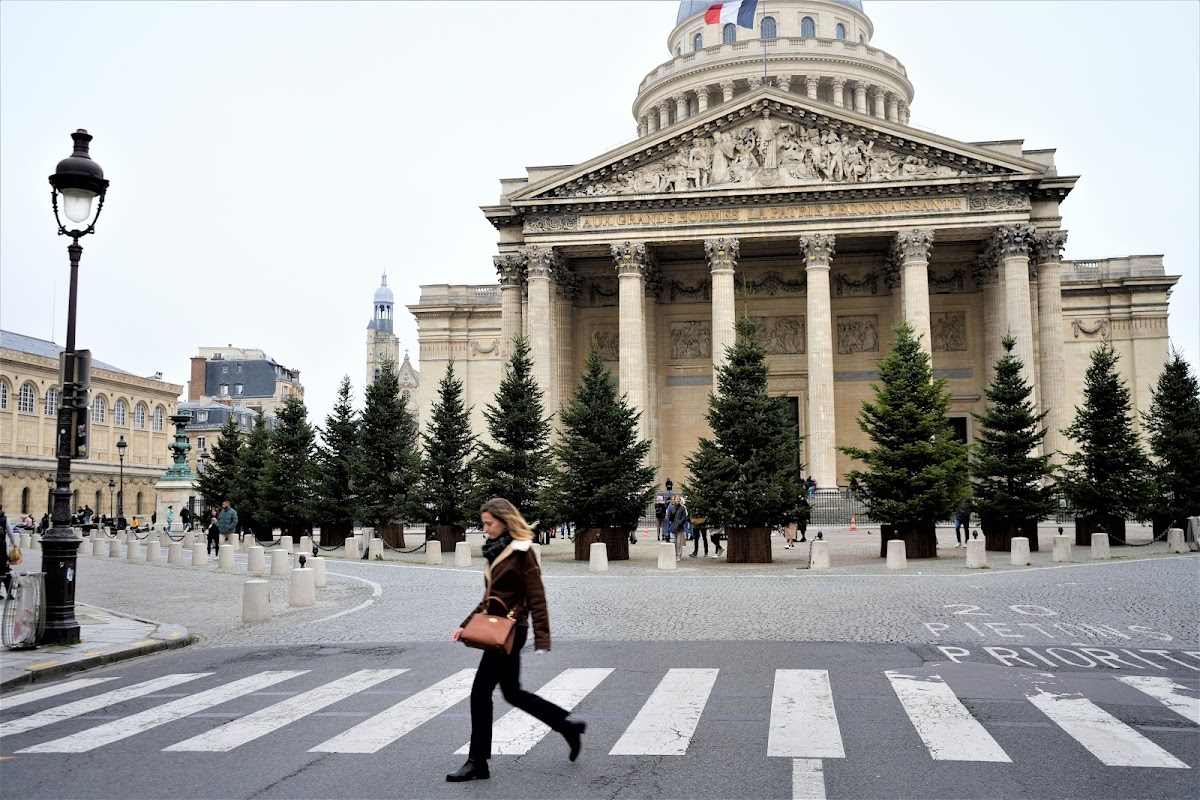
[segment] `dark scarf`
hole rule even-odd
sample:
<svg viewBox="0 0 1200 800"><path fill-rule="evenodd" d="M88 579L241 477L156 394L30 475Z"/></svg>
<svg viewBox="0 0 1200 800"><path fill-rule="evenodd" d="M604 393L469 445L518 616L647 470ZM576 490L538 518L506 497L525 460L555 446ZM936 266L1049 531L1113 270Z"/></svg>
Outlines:
<svg viewBox="0 0 1200 800"><path fill-rule="evenodd" d="M487 539L482 546L481 550L483 555L490 565L494 561L506 547L513 543L513 538L506 532L496 539Z"/></svg>

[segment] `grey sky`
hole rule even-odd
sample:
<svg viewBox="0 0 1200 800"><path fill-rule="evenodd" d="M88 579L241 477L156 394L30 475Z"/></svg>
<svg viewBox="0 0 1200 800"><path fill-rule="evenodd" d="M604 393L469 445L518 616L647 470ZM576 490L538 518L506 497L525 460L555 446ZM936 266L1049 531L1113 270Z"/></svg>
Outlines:
<svg viewBox="0 0 1200 800"><path fill-rule="evenodd" d="M84 126L95 136L91 150L113 184L97 234L84 240L77 342L110 364L184 384L190 358L202 344L260 347L283 364L300 369L314 421L324 420L342 374L349 374L361 404L366 325L380 273L386 269L399 306L417 302L421 283L492 283L496 235L476 207L497 201L500 177L522 176L527 165L581 163L634 137L631 105L643 75L669 57L665 40L675 21L677 2L65 3L4 1L0 6L0 327L64 342L68 267L65 238L55 236L46 178L70 151L69 132ZM1183 275L1171 300L1170 336L1193 364L1200 363L1200 122L1200 4L1193 2L867 2L878 46L902 60L916 89L912 123L964 141L1023 138L1028 148L1056 148L1059 173L1083 175L1063 207L1069 259L1164 253L1168 273ZM416 322L402 307L396 315L402 348L416 349Z"/></svg>

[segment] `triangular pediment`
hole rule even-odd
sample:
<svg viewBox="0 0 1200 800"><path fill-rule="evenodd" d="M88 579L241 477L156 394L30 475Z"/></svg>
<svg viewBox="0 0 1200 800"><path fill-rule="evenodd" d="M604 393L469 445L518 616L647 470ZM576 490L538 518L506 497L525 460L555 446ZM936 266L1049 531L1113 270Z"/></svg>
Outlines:
<svg viewBox="0 0 1200 800"><path fill-rule="evenodd" d="M910 182L977 182L981 179L1011 180L1017 178L1035 181L1048 173L1044 165L792 95L768 86L653 134L638 139L580 165L567 168L507 195L511 204L610 199L639 196L724 194L777 189L860 189L870 186L893 187Z"/></svg>

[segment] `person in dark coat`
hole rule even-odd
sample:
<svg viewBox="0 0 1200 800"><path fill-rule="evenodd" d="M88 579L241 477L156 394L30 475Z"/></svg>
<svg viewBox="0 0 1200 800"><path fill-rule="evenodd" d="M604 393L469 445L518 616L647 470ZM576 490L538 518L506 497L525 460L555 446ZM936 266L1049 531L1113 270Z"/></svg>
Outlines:
<svg viewBox="0 0 1200 800"><path fill-rule="evenodd" d="M492 746L493 704L492 697L495 687L499 685L505 700L562 734L569 747L569 760L576 761L587 723L567 718L570 712L520 687L520 652L526 641L531 617L534 630L534 642L537 653L545 653L551 646L549 619L538 554L532 548L532 531L518 509L505 498L493 498L483 505L481 512L482 528L487 537L482 549L486 561L485 586L490 582L490 595L502 602L481 601L451 637L458 642L472 614L489 612L489 603L515 611L516 629L511 653L484 650L472 687L470 701L472 727L468 758L461 768L446 775L446 781L456 782L490 778L489 761Z"/></svg>

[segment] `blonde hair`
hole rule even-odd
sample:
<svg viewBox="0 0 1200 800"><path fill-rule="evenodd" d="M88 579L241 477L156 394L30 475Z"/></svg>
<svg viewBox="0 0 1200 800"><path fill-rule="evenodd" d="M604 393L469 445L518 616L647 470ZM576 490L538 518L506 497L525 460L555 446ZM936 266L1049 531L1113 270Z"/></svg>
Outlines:
<svg viewBox="0 0 1200 800"><path fill-rule="evenodd" d="M484 503L480 510L480 514L486 513L490 514L504 524L507 531L514 541L531 541L533 537L531 528L518 509L507 499L496 497Z"/></svg>

